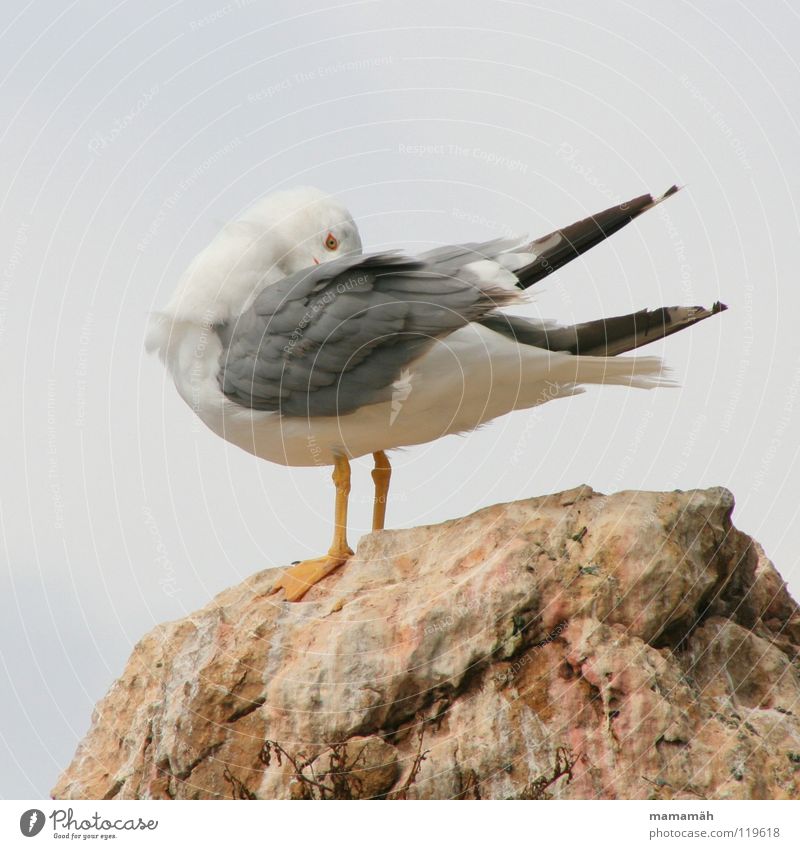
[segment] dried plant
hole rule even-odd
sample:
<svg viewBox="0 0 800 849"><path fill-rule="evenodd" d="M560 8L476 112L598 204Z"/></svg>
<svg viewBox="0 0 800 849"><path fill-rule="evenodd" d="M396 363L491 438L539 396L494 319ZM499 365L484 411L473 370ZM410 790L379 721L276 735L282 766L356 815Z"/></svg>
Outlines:
<svg viewBox="0 0 800 849"><path fill-rule="evenodd" d="M234 800L257 800L258 798L242 781L231 773L230 769L226 765L223 775L224 780L230 784L232 789L232 794L231 798Z"/></svg>
<svg viewBox="0 0 800 849"><path fill-rule="evenodd" d="M516 798L523 800L538 800L553 799L552 794L548 792L548 788L561 778L565 776L567 785L573 778L572 770L579 757L573 755L567 747L557 747L555 755L555 762L551 774L541 776L528 784Z"/></svg>
<svg viewBox="0 0 800 849"><path fill-rule="evenodd" d="M320 769L319 761L324 753L308 757L303 751L292 756L278 741L265 740L259 758L266 767L270 766L274 759L280 767L285 760L292 768L292 797L297 799L314 800L341 799L355 799L362 798L362 781L357 771L361 765L360 761L366 746L362 746L354 757L349 755L347 741L329 745L327 769Z"/></svg>
<svg viewBox="0 0 800 849"><path fill-rule="evenodd" d="M429 750L423 750L423 742L425 730L425 723L421 721L418 726L417 735L418 743L417 750L408 775L402 786L396 791L389 794L387 798L398 800L406 800L408 797L408 792L412 785L415 783L423 762L427 757Z"/></svg>

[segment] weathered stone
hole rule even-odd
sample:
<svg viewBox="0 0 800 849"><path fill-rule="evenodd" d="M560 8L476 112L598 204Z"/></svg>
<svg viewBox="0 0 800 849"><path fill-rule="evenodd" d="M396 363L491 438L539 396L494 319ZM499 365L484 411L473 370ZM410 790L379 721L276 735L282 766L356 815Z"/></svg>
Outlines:
<svg viewBox="0 0 800 849"><path fill-rule="evenodd" d="M259 572L186 619L157 627L136 646L124 672L97 707L90 731L52 793L58 798L372 798L792 798L800 795L800 611L760 547L730 524L733 499L725 489L663 493L625 492L606 497L583 487L565 493L497 506L438 526L374 533L363 539L353 560L293 605L268 594L278 570Z"/></svg>

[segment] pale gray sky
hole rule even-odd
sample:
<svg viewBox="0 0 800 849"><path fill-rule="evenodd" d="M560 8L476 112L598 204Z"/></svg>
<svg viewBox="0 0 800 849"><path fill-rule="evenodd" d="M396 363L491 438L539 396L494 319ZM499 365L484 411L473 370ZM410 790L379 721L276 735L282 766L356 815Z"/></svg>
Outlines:
<svg viewBox="0 0 800 849"><path fill-rule="evenodd" d="M0 797L44 797L88 727L92 707L121 669L134 643L157 622L183 616L253 571L325 551L332 528L329 469L287 469L257 461L202 429L142 347L147 312L165 302L184 266L230 216L271 189L314 184L341 197L359 222L366 247L421 247L530 230L535 236L643 192L683 183L687 190L546 282L530 310L568 322L663 305L728 302L730 311L647 350L664 354L683 388L647 393L610 387L505 418L477 433L396 454L389 526L439 522L482 507L588 483L600 491L728 486L736 495L735 523L760 541L798 595L800 472L797 437L800 379L798 198L800 186L798 12L785 2L488 2L397 0L347 3L202 0L191 2L7 2L0 37L2 204L0 235L0 347L5 436L2 441L0 621ZM366 464L354 473L351 542L368 527L371 491Z"/></svg>

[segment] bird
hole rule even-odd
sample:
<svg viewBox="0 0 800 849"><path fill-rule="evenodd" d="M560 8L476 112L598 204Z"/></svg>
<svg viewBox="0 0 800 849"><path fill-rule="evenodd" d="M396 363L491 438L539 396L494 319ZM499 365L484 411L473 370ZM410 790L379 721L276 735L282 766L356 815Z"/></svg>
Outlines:
<svg viewBox="0 0 800 849"><path fill-rule="evenodd" d="M331 466L335 493L333 542L326 554L283 569L272 590L295 602L353 555L346 537L351 459L373 455L373 530L384 530L391 474L390 451L433 441L448 434L465 434L502 415L580 393L589 384L621 384L644 389L672 384L658 356L617 356L673 334L728 308L724 305L654 308L568 326L514 315L509 309L530 297L530 288L677 192L674 185L660 196L645 194L532 240L527 236L442 246L413 255L401 250L364 251L358 227L348 209L333 196L310 186L269 193L228 223L190 263L165 308L150 315L145 344L148 351L158 353L183 400L214 433L258 458L289 466Z"/></svg>

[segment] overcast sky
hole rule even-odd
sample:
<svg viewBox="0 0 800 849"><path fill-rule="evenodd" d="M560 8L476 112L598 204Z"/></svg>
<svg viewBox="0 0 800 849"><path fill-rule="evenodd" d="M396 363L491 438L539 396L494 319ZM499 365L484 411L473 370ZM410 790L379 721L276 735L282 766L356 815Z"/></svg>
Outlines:
<svg viewBox="0 0 800 849"><path fill-rule="evenodd" d="M544 233L640 193L683 183L687 189L536 289L535 312L567 323L661 305L729 303L730 311L647 349L664 355L683 388L653 392L606 388L507 417L466 438L451 438L396 454L388 521L394 528L433 523L493 504L588 484L603 492L726 486L736 495L735 524L758 539L798 595L800 588L798 418L800 381L798 191L800 187L798 12L786 2L485 2L398 0L346 3L225 0L40 3L5 3L0 39L2 202L0 237L0 346L4 433L0 482L0 797L45 797L88 727L92 708L124 666L133 644L158 622L183 616L255 570L322 553L330 542L333 501L328 469L287 469L256 460L204 430L178 398L158 362L142 352L147 312L165 303L183 269L226 220L267 192L302 183L340 195L360 225L365 246L419 248L516 232ZM369 527L371 487L366 463L354 467L351 543Z"/></svg>

